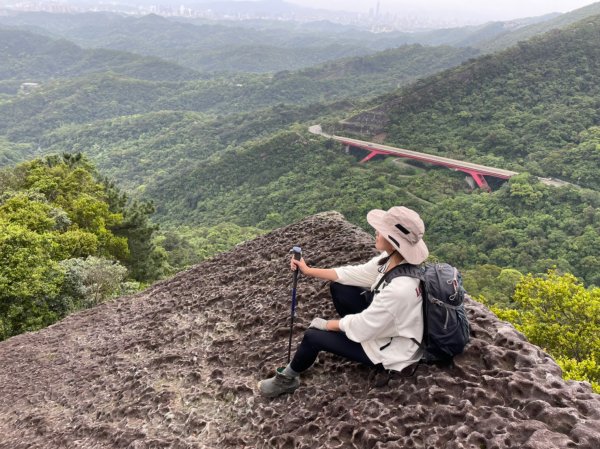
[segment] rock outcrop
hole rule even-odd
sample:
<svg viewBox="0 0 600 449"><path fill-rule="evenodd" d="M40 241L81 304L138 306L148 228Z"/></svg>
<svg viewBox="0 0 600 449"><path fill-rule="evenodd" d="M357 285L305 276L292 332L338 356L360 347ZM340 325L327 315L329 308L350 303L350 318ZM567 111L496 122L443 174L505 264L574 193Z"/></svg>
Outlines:
<svg viewBox="0 0 600 449"><path fill-rule="evenodd" d="M335 213L317 215L244 244L131 297L126 297L74 315L42 331L21 335L0 344L0 449L41 448L427 448L519 449L600 448L600 395L593 394L588 384L562 381L559 367L542 351L475 301L467 304L472 327L472 342L452 367L421 366L413 377L394 376L384 388L373 388L372 370L330 355L321 355L317 363L302 377L302 386L292 395L268 401L256 394L256 383L286 363L292 277L287 265L291 246L301 245L309 262L320 267L359 262L373 255L373 239ZM297 344L313 316L334 317L326 282L300 277L294 339Z"/></svg>

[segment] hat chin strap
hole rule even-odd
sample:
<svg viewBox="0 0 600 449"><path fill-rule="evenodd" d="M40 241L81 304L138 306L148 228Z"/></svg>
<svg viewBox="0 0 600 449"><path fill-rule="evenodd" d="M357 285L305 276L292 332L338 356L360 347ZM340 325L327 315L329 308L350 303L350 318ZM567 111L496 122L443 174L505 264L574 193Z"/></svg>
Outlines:
<svg viewBox="0 0 600 449"><path fill-rule="evenodd" d="M406 260L402 254L397 250L396 249L389 255L390 259L396 254L400 257L400 262Z"/></svg>
<svg viewBox="0 0 600 449"><path fill-rule="evenodd" d="M402 256L395 248L390 254L383 258L378 261L378 265L381 267L382 267L388 263L389 261L396 253L399 254L402 259L404 258Z"/></svg>

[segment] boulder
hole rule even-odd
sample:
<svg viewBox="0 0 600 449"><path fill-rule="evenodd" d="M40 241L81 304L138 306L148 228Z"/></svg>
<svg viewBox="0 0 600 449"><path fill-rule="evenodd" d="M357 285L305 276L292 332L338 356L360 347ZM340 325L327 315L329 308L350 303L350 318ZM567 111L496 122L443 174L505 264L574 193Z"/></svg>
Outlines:
<svg viewBox="0 0 600 449"><path fill-rule="evenodd" d="M589 384L562 380L560 367L541 349L531 344L509 324L500 321L480 303L469 301L466 308L472 325L472 339L464 354L456 357L453 367L420 366L414 375L395 374L386 386L377 388L373 370L325 353L302 377L300 387L294 394L270 400L257 394L256 384L286 363L289 326L292 275L289 269L289 251L294 244L303 247L305 258L312 265L325 267L357 263L375 255L373 238L335 213L319 214L246 243L153 286L140 294L121 298L75 314L39 332L23 334L0 343L0 449L39 448L403 448L526 449L579 448L596 449L600 447L600 395L592 393ZM298 302L294 333L295 346L314 316L335 318L327 282L301 277L298 284Z"/></svg>

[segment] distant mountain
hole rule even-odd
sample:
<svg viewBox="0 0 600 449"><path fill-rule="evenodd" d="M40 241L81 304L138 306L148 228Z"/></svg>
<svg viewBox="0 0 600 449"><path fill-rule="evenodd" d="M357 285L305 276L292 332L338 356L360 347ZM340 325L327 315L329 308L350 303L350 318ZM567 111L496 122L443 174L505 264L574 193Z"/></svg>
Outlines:
<svg viewBox="0 0 600 449"><path fill-rule="evenodd" d="M487 52L501 50L528 38L556 28L564 27L585 17L600 13L600 3L560 15L551 15L500 22L492 22L481 25L411 33L399 32L373 33L357 27L337 24L325 21L311 22L277 21L269 19L268 11L279 13L306 11L294 4L272 0L253 2L198 2L204 7L229 14L241 20L210 21L205 19L188 19L181 17L137 16L108 13L54 14L46 13L8 13L0 18L0 24L19 27L32 31L65 38L85 48L108 48L159 57L196 70L215 71L275 72L281 70L293 70L344 57L359 56L407 44L444 45L479 48ZM261 16L260 11L265 11L264 20L255 18Z"/></svg>
<svg viewBox="0 0 600 449"><path fill-rule="evenodd" d="M129 17L106 13L67 15L40 13L24 13L13 16L0 17L0 23L24 28L39 33L41 29L50 36L60 36L86 48L105 48L159 57L193 69L208 71L267 72L296 69L311 66L325 61L370 53L377 49L368 47L368 39L361 39L362 36L349 35L341 39L337 33L301 29L279 28L256 29L232 25L232 22L212 23L172 20L154 15L139 17ZM365 36L370 33L359 32Z"/></svg>
<svg viewBox="0 0 600 449"><path fill-rule="evenodd" d="M167 18L154 15L136 17L105 13L65 14L31 13L21 13L0 18L1 23L56 37L60 36L86 48L106 48L159 57L196 70L220 72L275 72L283 70L294 70L345 57L361 56L409 44L437 45L450 45L458 47L476 46L480 41L489 39L506 31L506 25L501 23L488 24L478 27L468 27L417 33L390 32L386 33L375 33L349 26L344 26L322 21L313 23L258 21L223 21L189 20L181 18ZM512 22L511 27L523 26L532 20Z"/></svg>
<svg viewBox="0 0 600 449"><path fill-rule="evenodd" d="M55 37L61 37L85 48L104 48L158 57L192 69L211 72L238 72L263 73L306 68L325 62L347 57L362 56L408 44L418 44L434 46L447 45L458 47L481 47L486 49L501 35L501 40L494 44L497 50L513 44L525 34L515 34L527 28L528 36L545 31L544 23L552 22L552 27L560 26L572 19L553 19L552 15L507 22L495 22L482 25L413 33L398 32L374 33L355 27L336 24L324 21L303 23L290 21L285 22L268 20L209 21L202 19L169 18L153 15L138 17L107 13L60 14L38 13L19 13L0 17L0 23ZM230 2L220 2L210 5L225 11L248 7L255 12L264 9L298 10L296 6L283 2L235 2L235 9ZM571 18L590 14L594 11L590 8L569 14ZM243 13L238 12L236 17L243 18Z"/></svg>
<svg viewBox="0 0 600 449"><path fill-rule="evenodd" d="M275 75L225 77L187 82L157 81L153 83L146 80L118 74L117 70L56 82L37 90L34 94L13 99L0 106L0 113L5 114L6 120L0 123L0 132L8 133L15 141L23 141L50 131L60 124L77 124L123 116L164 110L227 114L250 112L280 104L303 105L324 101L331 102L351 98L355 100L388 92L419 78L456 65L476 54L473 50L445 47L425 47L416 45L402 47L370 56L347 59L306 70L280 72ZM57 59L53 43L48 53L43 53L43 46L38 49L39 57L23 58L20 63L24 69L32 64L40 64L50 72L70 67L66 62L56 69L42 61ZM127 55L123 53L86 50L91 53ZM81 67L75 50L73 53L77 68ZM74 46L60 40L59 45ZM148 76L156 74L150 69ZM9 57L8 66L13 66ZM166 70L165 79L170 74Z"/></svg>
<svg viewBox="0 0 600 449"><path fill-rule="evenodd" d="M471 46L477 47L486 52L494 52L515 45L520 41L524 41L534 36L542 34L551 30L563 28L580 21L585 18L594 16L600 14L600 1L582 8L563 14L557 16L547 20L525 26L520 26L516 29L507 26L503 32L477 43L471 43Z"/></svg>
<svg viewBox="0 0 600 449"><path fill-rule="evenodd" d="M104 49L86 50L64 39L58 40L29 32L16 29L0 27L0 80L44 81L52 79L77 77L102 72L108 72L145 80L178 81L198 79L200 74L190 69L152 57L145 57L128 53Z"/></svg>
<svg viewBox="0 0 600 449"><path fill-rule="evenodd" d="M563 178L584 186L600 189L596 173L600 172L600 160L591 148L581 149L578 158L587 163L556 164L560 153L583 142L589 129L600 125L600 15L587 18L564 30L556 30L495 55L484 56L414 84L382 100L377 107L347 121L351 126L337 132L351 132L359 126L368 124L372 134L387 133L387 142L403 147L511 168L518 171L527 170L539 175Z"/></svg>
<svg viewBox="0 0 600 449"><path fill-rule="evenodd" d="M479 47L481 42L485 42L496 37L535 23L545 22L557 16L557 14L552 14L533 18L519 19L507 22L488 22L480 25L460 27L456 28L440 29L411 33L412 39L416 42L428 45L448 45L462 47Z"/></svg>

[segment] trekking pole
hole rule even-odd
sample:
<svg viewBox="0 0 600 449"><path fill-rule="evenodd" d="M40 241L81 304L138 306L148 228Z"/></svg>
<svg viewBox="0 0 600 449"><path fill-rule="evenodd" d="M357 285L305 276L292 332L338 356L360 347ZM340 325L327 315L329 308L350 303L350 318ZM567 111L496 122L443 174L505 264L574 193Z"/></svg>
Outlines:
<svg viewBox="0 0 600 449"><path fill-rule="evenodd" d="M297 283L299 274L299 270L297 267L293 274L292 298L291 309L291 319L289 339L288 350L287 362L289 365L291 358L291 349L293 330L294 319L296 303L296 293ZM300 247L294 246L291 251L295 260L300 260L302 257L302 251Z"/></svg>

